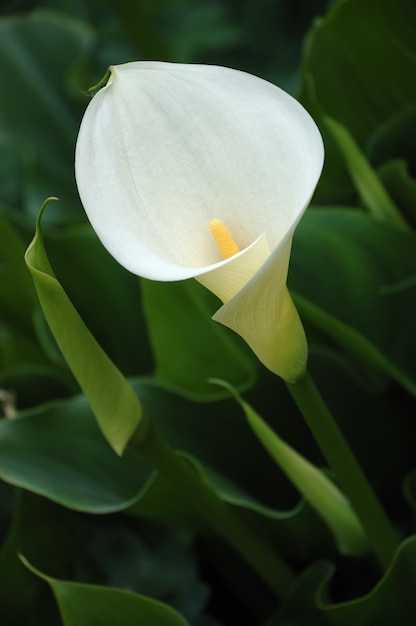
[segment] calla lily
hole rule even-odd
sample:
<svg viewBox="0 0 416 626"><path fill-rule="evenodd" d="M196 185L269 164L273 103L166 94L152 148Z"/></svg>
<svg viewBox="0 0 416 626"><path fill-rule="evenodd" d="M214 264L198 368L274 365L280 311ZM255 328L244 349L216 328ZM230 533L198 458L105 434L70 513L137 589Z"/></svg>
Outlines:
<svg viewBox="0 0 416 626"><path fill-rule="evenodd" d="M265 366L289 382L298 381L306 369L307 345L302 325L286 286L291 244L295 228L311 198L323 166L323 143L316 125L301 105L284 91L268 82L243 72L222 67L151 62L135 62L111 67L108 82L91 100L82 122L76 148L76 177L81 200L94 229L104 245L120 264L137 275L160 281L175 281L195 277L224 302L213 318L242 335ZM234 255L224 259L209 227L213 219L219 219L230 232L237 246Z"/></svg>

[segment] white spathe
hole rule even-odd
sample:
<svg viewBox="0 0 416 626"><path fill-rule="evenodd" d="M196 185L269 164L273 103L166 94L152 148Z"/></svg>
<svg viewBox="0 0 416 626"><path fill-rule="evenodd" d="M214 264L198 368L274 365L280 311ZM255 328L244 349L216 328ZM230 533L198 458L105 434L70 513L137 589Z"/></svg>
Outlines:
<svg viewBox="0 0 416 626"><path fill-rule="evenodd" d="M307 345L302 326L286 286L291 244L295 227L309 202L321 173L324 152L321 136L313 120L299 103L279 88L257 77L224 67L153 62L136 62L112 67L109 82L92 99L83 118L76 147L76 178L81 200L93 227L104 245L119 263L135 274L154 280L173 281L195 277L225 302L213 318L239 333L269 369L292 383L302 376L306 367ZM231 232L242 252L229 259L222 260L209 226L213 218L219 218Z"/></svg>

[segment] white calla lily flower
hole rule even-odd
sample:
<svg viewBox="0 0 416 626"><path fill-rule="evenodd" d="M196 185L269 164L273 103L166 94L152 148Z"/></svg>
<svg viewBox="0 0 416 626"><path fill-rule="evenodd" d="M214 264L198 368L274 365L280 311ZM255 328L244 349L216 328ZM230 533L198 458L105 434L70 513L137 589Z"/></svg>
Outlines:
<svg viewBox="0 0 416 626"><path fill-rule="evenodd" d="M120 264L137 275L160 281L175 281L195 277L224 302L213 318L242 335L266 367L290 382L298 380L306 370L307 346L302 325L286 286L291 244L295 228L310 200L321 172L324 152L321 136L313 120L299 103L279 88L257 77L224 67L153 62L134 62L111 67L109 81L92 99L83 118L76 146L76 178L81 199L91 224L104 245ZM232 256L223 259L219 239L210 232L210 222L219 219L230 232L235 243Z"/></svg>

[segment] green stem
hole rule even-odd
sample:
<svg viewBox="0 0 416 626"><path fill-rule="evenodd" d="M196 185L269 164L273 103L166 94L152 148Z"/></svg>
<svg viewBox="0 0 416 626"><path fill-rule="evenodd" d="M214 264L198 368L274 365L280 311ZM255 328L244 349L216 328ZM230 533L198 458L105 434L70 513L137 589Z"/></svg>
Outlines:
<svg viewBox="0 0 416 626"><path fill-rule="evenodd" d="M334 472L336 479L355 510L367 534L369 542L373 549L383 569L387 568L398 545L398 539L391 523L338 426L308 372L298 383L291 384L287 383L288 388L294 400L304 417L318 444L327 461Z"/></svg>
<svg viewBox="0 0 416 626"><path fill-rule="evenodd" d="M260 578L279 599L285 598L288 594L295 581L294 573L281 557L272 549L269 544L239 517L228 504L224 502L198 474L191 464L169 447L150 427L145 436L140 438L136 445L132 442L139 451L152 465L181 495L185 497L195 511L200 517L211 529L228 542L253 569Z"/></svg>

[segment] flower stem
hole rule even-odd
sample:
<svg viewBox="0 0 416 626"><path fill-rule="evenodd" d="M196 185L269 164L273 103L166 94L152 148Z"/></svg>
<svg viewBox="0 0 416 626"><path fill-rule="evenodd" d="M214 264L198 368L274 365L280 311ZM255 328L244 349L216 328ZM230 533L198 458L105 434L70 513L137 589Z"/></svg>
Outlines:
<svg viewBox="0 0 416 626"><path fill-rule="evenodd" d="M253 569L268 588L280 599L286 598L295 580L295 576L291 569L282 558L271 546L237 515L233 509L217 495L213 489L206 483L193 466L177 453L149 427L145 436L133 444L138 450L152 465L181 495L185 497L200 518L215 532L230 544Z"/></svg>
<svg viewBox="0 0 416 626"><path fill-rule="evenodd" d="M288 388L294 400L304 417L318 444L324 456L334 472L336 479L355 510L367 534L369 543L372 547L383 569L387 568L398 545L398 539L392 525L332 415L309 374L308 372L298 383L287 383Z"/></svg>

